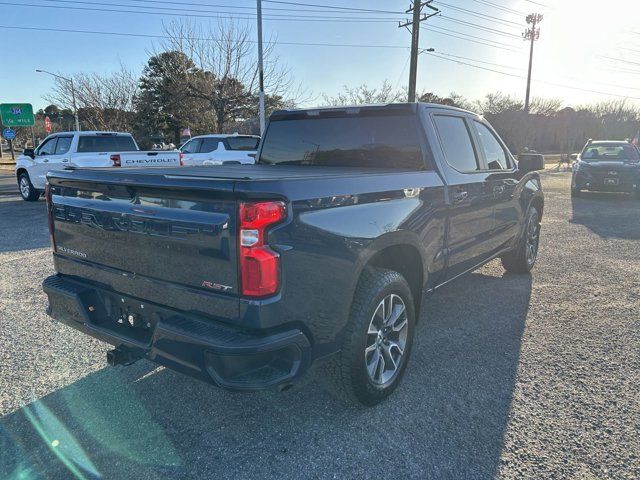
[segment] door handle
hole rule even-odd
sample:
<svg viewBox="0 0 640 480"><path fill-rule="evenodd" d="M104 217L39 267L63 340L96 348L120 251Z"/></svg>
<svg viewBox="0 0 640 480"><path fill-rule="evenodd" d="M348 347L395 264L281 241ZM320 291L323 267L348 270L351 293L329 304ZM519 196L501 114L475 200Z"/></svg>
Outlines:
<svg viewBox="0 0 640 480"><path fill-rule="evenodd" d="M62 162L65 163L69 162L69 159L62 159Z"/></svg>
<svg viewBox="0 0 640 480"><path fill-rule="evenodd" d="M42 163L48 163L48 161L50 160L46 159L41 160L44 162Z"/></svg>
<svg viewBox="0 0 640 480"><path fill-rule="evenodd" d="M456 203L460 203L467 199L468 197L468 192L459 190L456 190L453 194L453 202Z"/></svg>

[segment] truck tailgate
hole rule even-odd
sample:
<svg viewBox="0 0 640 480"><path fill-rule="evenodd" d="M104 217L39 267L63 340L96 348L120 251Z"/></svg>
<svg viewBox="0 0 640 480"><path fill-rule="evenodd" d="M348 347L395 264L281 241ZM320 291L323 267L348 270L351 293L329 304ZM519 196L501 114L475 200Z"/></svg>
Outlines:
<svg viewBox="0 0 640 480"><path fill-rule="evenodd" d="M158 175L142 175L133 182L123 170L117 173L110 169L102 172L87 170L61 173L62 178L50 177L52 219L57 263L67 262L81 264L84 272L90 267L116 272L129 282L136 278L159 287L184 287L190 294L199 292L208 296L219 296L228 309L230 297L237 298L238 286L236 228L236 202L233 196L233 181L218 182L218 188L202 190L185 188L184 183L176 185Z"/></svg>
<svg viewBox="0 0 640 480"><path fill-rule="evenodd" d="M151 151L129 152L119 153L121 167L171 167L180 166L180 153L177 151Z"/></svg>

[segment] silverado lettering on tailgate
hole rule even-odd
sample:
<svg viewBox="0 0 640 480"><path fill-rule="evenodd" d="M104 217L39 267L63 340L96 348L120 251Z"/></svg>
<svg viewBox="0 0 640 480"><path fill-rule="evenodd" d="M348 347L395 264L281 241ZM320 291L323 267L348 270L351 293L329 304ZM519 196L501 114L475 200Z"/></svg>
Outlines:
<svg viewBox="0 0 640 480"><path fill-rule="evenodd" d="M226 228L226 223L218 227L213 224L206 224L182 223L157 219L148 219L125 213L116 213L102 212L98 214L89 210L78 207L66 205L54 205L53 214L56 221L79 224L92 228L104 230L125 232L160 237L168 237L176 239L186 239L190 235L204 234L213 235Z"/></svg>

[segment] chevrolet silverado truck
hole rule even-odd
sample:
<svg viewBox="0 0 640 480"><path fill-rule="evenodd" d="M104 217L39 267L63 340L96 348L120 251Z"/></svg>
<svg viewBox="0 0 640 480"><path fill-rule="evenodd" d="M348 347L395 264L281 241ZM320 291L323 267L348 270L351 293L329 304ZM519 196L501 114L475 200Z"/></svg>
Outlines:
<svg viewBox="0 0 640 480"><path fill-rule="evenodd" d="M177 150L169 151L140 151L132 135L127 133L96 131L83 131L79 132L61 132L47 136L36 149L26 149L16 162L15 172L21 196L26 201L35 201L39 199L44 190L46 182L46 174L51 171L73 168L120 167L140 167L177 166L181 165L181 154Z"/></svg>
<svg viewBox="0 0 640 480"><path fill-rule="evenodd" d="M481 116L451 107L416 103L375 106L277 111L271 117L254 165L152 169L89 169L49 173L47 197L55 273L42 284L49 300L48 314L59 321L116 347L106 354L110 365L127 364L144 358L224 388L239 390L289 387L313 366L329 388L343 399L367 406L380 402L396 388L406 368L424 295L498 257L508 272L530 272L536 260L544 202L538 170L544 167L541 156L528 156L517 162L488 123Z"/></svg>

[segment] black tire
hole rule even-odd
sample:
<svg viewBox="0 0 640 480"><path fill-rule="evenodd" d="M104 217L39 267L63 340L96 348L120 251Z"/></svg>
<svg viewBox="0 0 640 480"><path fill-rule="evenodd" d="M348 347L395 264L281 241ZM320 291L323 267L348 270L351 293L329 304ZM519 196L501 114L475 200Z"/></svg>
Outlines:
<svg viewBox="0 0 640 480"><path fill-rule="evenodd" d="M525 217L524 229L515 249L501 257L502 264L506 271L512 273L527 273L532 270L536 262L538 250L540 233L540 214L536 207L530 206Z"/></svg>
<svg viewBox="0 0 640 480"><path fill-rule="evenodd" d="M29 176L25 171L19 175L18 180L18 185L21 197L26 201L37 201L42 193L34 187L30 180Z"/></svg>
<svg viewBox="0 0 640 480"><path fill-rule="evenodd" d="M378 268L370 268L364 272L358 284L352 305L349 322L343 333L343 339L340 352L335 355L324 365L323 380L327 388L339 398L347 402L363 406L373 406L384 400L396 389L402 378L410 355L413 341L415 321L415 312L414 301L409 286L404 278L397 272ZM404 343L400 341L400 336L405 337L404 327L398 332L388 326L388 336L369 332L379 320L384 326L384 317L377 315L383 300L394 302L391 308L385 307L395 314L403 304L406 316L406 337ZM395 327L405 326L404 318L398 317L397 323L389 324ZM378 359L375 369L370 375L370 366L375 363L374 358L377 353ZM372 346L374 350L366 353ZM390 368L386 369L387 361ZM385 374L390 376L385 380ZM401 352L400 356L395 358Z"/></svg>

